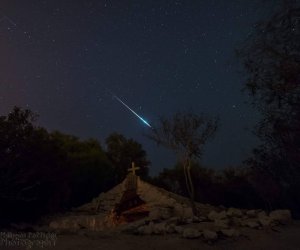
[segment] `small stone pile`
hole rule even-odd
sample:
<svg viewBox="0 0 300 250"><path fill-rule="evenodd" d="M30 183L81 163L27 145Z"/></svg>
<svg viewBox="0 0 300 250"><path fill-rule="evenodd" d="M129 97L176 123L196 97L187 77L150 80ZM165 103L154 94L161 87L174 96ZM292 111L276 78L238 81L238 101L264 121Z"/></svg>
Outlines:
<svg viewBox="0 0 300 250"><path fill-rule="evenodd" d="M115 206L120 202L122 195L126 189L126 178L122 183L118 185L111 190L105 193L102 193L91 202L73 210L72 212L53 218L49 226L52 229L58 231L68 231L75 232L82 228L83 228L93 231L101 231L116 227L117 225L113 215ZM144 201L149 212L148 220L152 221L165 220L172 217L191 218L193 214L190 204L189 199L175 194L154 186L138 178L138 182L137 195ZM215 207L214 206L197 203L196 205L198 210L202 213L206 213Z"/></svg>

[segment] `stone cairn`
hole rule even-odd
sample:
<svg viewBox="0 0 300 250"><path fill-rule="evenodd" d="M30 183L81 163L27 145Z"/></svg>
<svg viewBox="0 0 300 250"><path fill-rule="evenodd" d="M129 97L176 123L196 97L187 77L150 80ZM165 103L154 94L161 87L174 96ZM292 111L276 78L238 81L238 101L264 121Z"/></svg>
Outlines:
<svg viewBox="0 0 300 250"><path fill-rule="evenodd" d="M245 210L234 208L230 208L218 207L205 204L196 203L197 215L194 215L188 199L152 185L141 180L135 173L138 168L132 163L131 172L123 182L111 190L106 193L101 194L91 202L73 210L72 212L52 219L49 225L50 230L58 232L100 231L109 230L116 232L124 231L140 235L155 235L176 234L184 238L190 239L201 238L206 241L212 242L225 237L238 237L247 233L248 229L256 230L270 228L291 223L292 219L290 210L277 210L273 211L268 214L262 210ZM124 210L124 203L128 198L137 196L142 201L148 212L146 216L138 220L128 223L119 223L116 217L116 208L122 208L119 212Z"/></svg>

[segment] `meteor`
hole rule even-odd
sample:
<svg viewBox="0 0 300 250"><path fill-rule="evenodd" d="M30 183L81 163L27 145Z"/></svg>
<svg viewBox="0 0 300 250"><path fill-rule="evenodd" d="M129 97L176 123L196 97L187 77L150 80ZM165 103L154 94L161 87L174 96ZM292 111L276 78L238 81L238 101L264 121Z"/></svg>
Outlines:
<svg viewBox="0 0 300 250"><path fill-rule="evenodd" d="M137 117L146 125L151 128L152 128L150 124L144 119L133 110L125 103L118 97L117 96L113 94L114 99L115 98L123 105L129 110Z"/></svg>

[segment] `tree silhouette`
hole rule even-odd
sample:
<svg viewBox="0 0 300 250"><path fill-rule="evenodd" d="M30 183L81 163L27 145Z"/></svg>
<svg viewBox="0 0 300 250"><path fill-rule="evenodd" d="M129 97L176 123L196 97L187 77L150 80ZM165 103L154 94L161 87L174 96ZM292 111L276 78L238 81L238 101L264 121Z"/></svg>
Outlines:
<svg viewBox="0 0 300 250"><path fill-rule="evenodd" d="M89 201L100 193L112 187L113 173L113 169L111 164L100 144L97 140L93 139L81 140L75 136L64 134L57 131L51 133L51 137L63 152L66 158L65 164L68 168L70 173L70 183L71 195L69 205L74 207Z"/></svg>
<svg viewBox="0 0 300 250"><path fill-rule="evenodd" d="M6 116L0 116L0 191L1 215L5 214L6 220L31 219L44 213L56 211L65 205L65 201L68 201L68 189L67 185L68 179L68 172L63 163L65 159L63 154L56 144L51 138L46 130L35 126L33 123L37 116L29 110L24 110L16 107Z"/></svg>
<svg viewBox="0 0 300 250"><path fill-rule="evenodd" d="M263 143L260 147L254 150L254 157L247 162L256 169L272 176L274 180L277 180L284 189L288 188L290 194L292 189L298 200L298 207L300 204L300 193L294 191L300 189L299 185L300 181L300 170L299 166L300 158L300 41L300 5L295 1L283 1L283 7L267 21L259 23L256 28L256 32L252 35L238 52L248 73L248 79L246 85L246 89L253 98L253 105L259 110L262 115L262 119L256 128L255 133L261 139Z"/></svg>
<svg viewBox="0 0 300 250"><path fill-rule="evenodd" d="M195 192L191 174L191 163L194 158L201 158L203 151L203 147L209 138L210 139L215 133L218 126L218 119L209 118L203 115L198 115L190 113L185 114L177 113L170 119L161 117L158 126L153 128L147 137L155 141L159 145L161 145L174 151L179 158L182 165L187 189L190 199L194 214L196 214L196 210L194 202L195 196Z"/></svg>

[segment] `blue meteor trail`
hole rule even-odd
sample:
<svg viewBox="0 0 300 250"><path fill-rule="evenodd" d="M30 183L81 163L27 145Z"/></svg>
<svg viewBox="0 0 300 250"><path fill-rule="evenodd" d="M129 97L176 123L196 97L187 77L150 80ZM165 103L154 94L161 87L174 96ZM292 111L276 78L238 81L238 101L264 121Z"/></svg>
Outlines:
<svg viewBox="0 0 300 250"><path fill-rule="evenodd" d="M140 116L125 103L118 97L117 96L113 94L114 99L115 98L128 109L136 116L145 124L149 127L152 128L150 124Z"/></svg>

